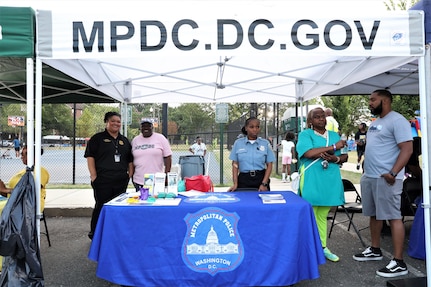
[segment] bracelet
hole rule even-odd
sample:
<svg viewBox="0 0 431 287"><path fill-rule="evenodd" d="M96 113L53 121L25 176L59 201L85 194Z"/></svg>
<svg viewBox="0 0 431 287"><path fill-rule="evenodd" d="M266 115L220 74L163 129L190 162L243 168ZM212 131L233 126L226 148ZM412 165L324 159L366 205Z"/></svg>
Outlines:
<svg viewBox="0 0 431 287"><path fill-rule="evenodd" d="M340 157L337 156L336 158L338 159L334 162L337 164L340 162Z"/></svg>
<svg viewBox="0 0 431 287"><path fill-rule="evenodd" d="M333 150L336 151L337 150L336 145L336 144L331 145L333 146Z"/></svg>

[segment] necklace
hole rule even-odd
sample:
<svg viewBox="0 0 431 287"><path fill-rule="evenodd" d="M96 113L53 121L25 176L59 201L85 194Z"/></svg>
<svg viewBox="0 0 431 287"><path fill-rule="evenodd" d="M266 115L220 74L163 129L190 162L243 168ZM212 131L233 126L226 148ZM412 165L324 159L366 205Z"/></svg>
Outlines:
<svg viewBox="0 0 431 287"><path fill-rule="evenodd" d="M326 129L325 132L322 134L315 130L314 129L314 133L319 136L324 138L327 139L328 135L328 133Z"/></svg>

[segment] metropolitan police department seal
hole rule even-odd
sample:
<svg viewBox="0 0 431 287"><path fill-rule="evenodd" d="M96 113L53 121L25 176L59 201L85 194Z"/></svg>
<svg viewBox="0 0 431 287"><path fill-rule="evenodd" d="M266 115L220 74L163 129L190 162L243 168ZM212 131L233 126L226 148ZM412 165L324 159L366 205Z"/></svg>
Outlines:
<svg viewBox="0 0 431 287"><path fill-rule="evenodd" d="M184 219L187 225L187 232L182 247L182 257L185 264L191 269L197 272L206 272L213 275L219 272L228 272L234 270L242 263L244 255L244 248L240 237L237 228L239 217L236 213L230 213L220 208L212 207L203 209L193 214L188 214Z"/></svg>

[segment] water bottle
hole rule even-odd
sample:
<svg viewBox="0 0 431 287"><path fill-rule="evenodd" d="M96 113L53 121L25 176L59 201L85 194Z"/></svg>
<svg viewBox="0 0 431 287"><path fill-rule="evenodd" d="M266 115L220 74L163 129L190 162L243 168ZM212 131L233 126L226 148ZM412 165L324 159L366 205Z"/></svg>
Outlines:
<svg viewBox="0 0 431 287"><path fill-rule="evenodd" d="M341 151L341 154L347 154L348 152L347 142L340 151ZM342 134L341 136L341 140L347 141L347 138L345 134Z"/></svg>

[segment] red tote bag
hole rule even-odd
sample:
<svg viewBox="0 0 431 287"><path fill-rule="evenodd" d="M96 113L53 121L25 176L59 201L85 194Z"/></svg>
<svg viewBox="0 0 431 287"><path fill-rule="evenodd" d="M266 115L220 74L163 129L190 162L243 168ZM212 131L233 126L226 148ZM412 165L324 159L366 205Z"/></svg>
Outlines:
<svg viewBox="0 0 431 287"><path fill-rule="evenodd" d="M185 177L185 179L186 191L193 190L205 192L214 192L214 187L212 182L209 176L207 175L198 175L190 177Z"/></svg>

